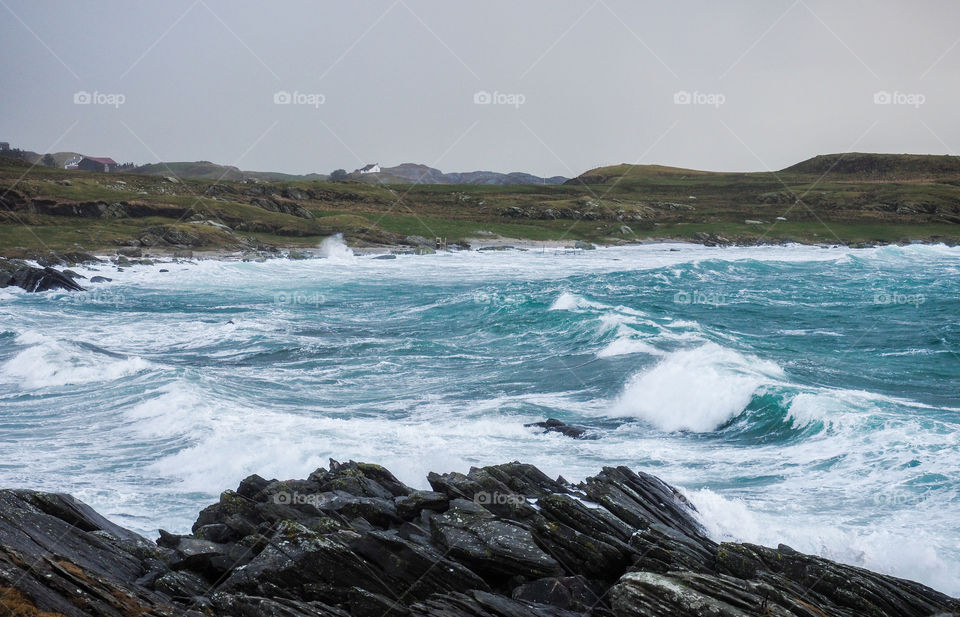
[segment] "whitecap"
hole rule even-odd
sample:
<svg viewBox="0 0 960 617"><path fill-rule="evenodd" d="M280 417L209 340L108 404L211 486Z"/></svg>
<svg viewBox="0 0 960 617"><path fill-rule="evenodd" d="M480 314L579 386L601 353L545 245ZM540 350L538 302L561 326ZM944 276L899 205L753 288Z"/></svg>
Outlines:
<svg viewBox="0 0 960 617"><path fill-rule="evenodd" d="M712 431L744 410L759 387L783 378L783 370L775 363L746 355L713 343L707 343L699 347L671 352L662 361L651 368L636 374L628 381L621 394L605 414L610 416L640 418L665 431L688 430L698 432Z"/></svg>
<svg viewBox="0 0 960 617"><path fill-rule="evenodd" d="M33 331L26 331L15 339L17 345L28 345L0 367L0 379L31 389L115 380L148 369L152 364L139 357L116 357L99 354Z"/></svg>

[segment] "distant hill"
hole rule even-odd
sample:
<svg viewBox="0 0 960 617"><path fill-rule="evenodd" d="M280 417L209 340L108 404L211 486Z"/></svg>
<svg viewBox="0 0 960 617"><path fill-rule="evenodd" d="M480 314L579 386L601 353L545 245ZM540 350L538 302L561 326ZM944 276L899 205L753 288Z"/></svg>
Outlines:
<svg viewBox="0 0 960 617"><path fill-rule="evenodd" d="M843 175L862 180L878 179L889 180L904 180L937 177L960 177L960 156L903 154L846 153L819 155L781 170L790 173Z"/></svg>
<svg viewBox="0 0 960 617"><path fill-rule="evenodd" d="M243 171L245 178L253 178L264 181L324 181L330 177L326 174L313 173L305 174L291 174L280 172Z"/></svg>
<svg viewBox="0 0 960 617"><path fill-rule="evenodd" d="M592 169L575 178L569 179L564 183L569 185L578 184L603 184L614 181L625 180L637 180L649 178L661 178L673 176L680 178L684 177L708 175L716 172L712 172L674 167L659 165L649 165L619 164Z"/></svg>
<svg viewBox="0 0 960 617"><path fill-rule="evenodd" d="M356 179L367 182L392 183L475 185L559 185L568 179L561 176L544 178L521 172L503 173L488 171L479 171L452 173L445 173L440 170L421 164L406 163L391 167L382 167L379 173L360 174L356 172L350 175L351 179Z"/></svg>
<svg viewBox="0 0 960 617"><path fill-rule="evenodd" d="M777 174L792 175L799 174L821 176L828 175L835 180L878 181L893 182L926 179L960 178L960 156L940 155L850 153L838 153L817 156L780 170ZM707 176L726 177L755 177L769 172L716 172L655 165L639 165L621 164L592 169L565 183L569 185L582 184L606 184L623 181L637 181L673 178L680 180Z"/></svg>
<svg viewBox="0 0 960 617"><path fill-rule="evenodd" d="M45 155L36 152L24 150L19 150L20 156L20 160L23 160L31 164L40 164ZM51 154L54 160L56 167L62 168L68 159L84 155L74 152L57 152Z"/></svg>
<svg viewBox="0 0 960 617"><path fill-rule="evenodd" d="M195 162L167 162L143 165L133 169L130 173L163 176L176 176L180 178L238 181L243 179L243 172L236 167L220 165L207 161L199 161Z"/></svg>
<svg viewBox="0 0 960 617"><path fill-rule="evenodd" d="M328 176L314 173L303 175L289 174L278 172L243 171L234 166L227 166L205 161L195 162L166 162L143 165L135 168L129 173L164 176L174 175L180 178L189 179L239 181L252 178L264 181L278 181L325 180Z"/></svg>

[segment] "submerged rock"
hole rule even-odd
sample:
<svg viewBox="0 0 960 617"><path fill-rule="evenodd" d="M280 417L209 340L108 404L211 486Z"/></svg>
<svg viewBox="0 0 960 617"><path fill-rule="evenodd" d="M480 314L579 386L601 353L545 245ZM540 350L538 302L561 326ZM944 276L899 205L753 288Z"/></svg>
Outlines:
<svg viewBox="0 0 960 617"><path fill-rule="evenodd" d="M790 616L922 616L960 611L960 602L920 584L802 554L782 545L774 548L712 541L697 521L694 508L680 492L655 477L623 467L608 468L578 484L551 479L535 467L519 463L473 468L467 473L429 474L432 491L414 491L378 465L332 461L303 480L269 480L253 474L201 512L189 535L161 532L156 544L116 526L70 496L15 490L0 491L0 600L25 614L189 617L249 615L312 616L509 617L767 615Z"/></svg>
<svg viewBox="0 0 960 617"><path fill-rule="evenodd" d="M586 438L587 430L583 428L567 424L555 418L548 418L546 421L524 424L525 427L536 427L543 428L545 432L556 432L575 439L581 439Z"/></svg>

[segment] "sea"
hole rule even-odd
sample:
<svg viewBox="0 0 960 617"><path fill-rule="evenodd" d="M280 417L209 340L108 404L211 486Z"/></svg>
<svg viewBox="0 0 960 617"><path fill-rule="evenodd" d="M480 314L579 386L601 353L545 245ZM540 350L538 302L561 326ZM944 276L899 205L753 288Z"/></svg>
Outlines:
<svg viewBox="0 0 960 617"><path fill-rule="evenodd" d="M0 486L71 493L121 525L155 538L159 529L187 533L198 512L251 473L278 479L303 478L332 459L380 463L412 487L427 488L426 474L520 460L575 482L617 464L657 475L686 494L711 537L792 548L917 581L960 596L960 248L941 245L888 246L862 249L792 245L724 248L664 242L584 251L533 246L527 250L445 252L380 259L357 254L335 239L326 242L314 260L202 260L117 267L107 264L73 269L84 277L105 276L112 282L83 283L88 291L27 293L15 288L0 289ZM589 429L584 440L523 426L552 417Z"/></svg>

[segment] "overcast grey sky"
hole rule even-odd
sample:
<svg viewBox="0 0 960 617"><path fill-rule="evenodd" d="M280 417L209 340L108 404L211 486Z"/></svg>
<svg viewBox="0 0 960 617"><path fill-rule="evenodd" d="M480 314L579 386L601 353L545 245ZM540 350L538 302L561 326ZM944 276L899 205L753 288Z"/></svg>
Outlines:
<svg viewBox="0 0 960 617"><path fill-rule="evenodd" d="M396 0L353 2L234 2L215 0L68 3L43 0L0 0L0 141L40 152L70 150L139 163L203 159L254 170L322 172L374 162L389 165L418 161L450 172L482 169L571 176L596 166L619 163L655 163L713 170L775 170L819 153L858 151L956 154L960 149L960 1L783 0L656 2L621 0L466 1ZM80 92L91 93L91 104L74 103Z"/></svg>

